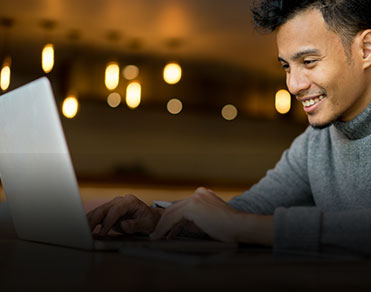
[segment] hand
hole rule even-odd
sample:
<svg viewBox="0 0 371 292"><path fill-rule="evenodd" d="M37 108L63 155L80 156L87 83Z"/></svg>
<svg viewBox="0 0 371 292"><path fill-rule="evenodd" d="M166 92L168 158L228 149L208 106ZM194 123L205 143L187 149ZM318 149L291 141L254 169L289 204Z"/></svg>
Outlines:
<svg viewBox="0 0 371 292"><path fill-rule="evenodd" d="M204 188L198 188L190 198L178 202L167 208L161 217L153 233L150 235L152 239L160 239L166 235L171 238L176 236L182 229L185 222L192 223L212 238L218 240L226 242L237 242L238 240L237 235L238 229L242 222L240 222L240 216L246 214L233 208L228 205L212 191Z"/></svg>
<svg viewBox="0 0 371 292"><path fill-rule="evenodd" d="M105 235L112 229L118 228L121 231L125 233L137 233L150 234L156 225L161 215L162 210L157 208L151 208L133 195L124 195L126 196L116 198L94 209L87 214L88 221L91 229L93 231L97 225L101 224L101 229L98 235Z"/></svg>

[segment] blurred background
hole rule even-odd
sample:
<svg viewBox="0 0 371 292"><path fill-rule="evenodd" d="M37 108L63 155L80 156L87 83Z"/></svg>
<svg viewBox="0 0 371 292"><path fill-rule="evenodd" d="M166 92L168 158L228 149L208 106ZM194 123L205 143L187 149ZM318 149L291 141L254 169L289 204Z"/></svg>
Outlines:
<svg viewBox="0 0 371 292"><path fill-rule="evenodd" d="M22 0L0 1L0 40L1 90L2 94L37 78L47 76L51 80L77 175L80 181L131 184L195 185L249 187L263 176L268 169L273 167L293 139L305 129L307 121L300 105L285 90L285 75L278 62L274 34L262 34L254 30L247 0Z"/></svg>

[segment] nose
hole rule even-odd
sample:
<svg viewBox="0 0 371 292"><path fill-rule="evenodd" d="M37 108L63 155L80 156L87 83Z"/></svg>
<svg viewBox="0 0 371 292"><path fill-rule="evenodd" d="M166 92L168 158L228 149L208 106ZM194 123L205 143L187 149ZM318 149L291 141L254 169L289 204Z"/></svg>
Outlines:
<svg viewBox="0 0 371 292"><path fill-rule="evenodd" d="M290 92L294 95L299 95L304 91L310 88L311 84L309 80L303 73L298 70L291 70L291 72L287 73L286 80L287 86Z"/></svg>

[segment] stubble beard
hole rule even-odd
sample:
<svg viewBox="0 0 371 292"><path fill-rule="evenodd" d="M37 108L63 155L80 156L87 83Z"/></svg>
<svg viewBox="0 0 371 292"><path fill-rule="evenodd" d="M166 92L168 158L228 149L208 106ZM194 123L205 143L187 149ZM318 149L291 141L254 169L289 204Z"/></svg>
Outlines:
<svg viewBox="0 0 371 292"><path fill-rule="evenodd" d="M336 121L340 120L340 119L343 114L339 114L328 121L320 123L310 123L309 118L308 116L308 121L311 127L315 129L324 129L329 127L335 123Z"/></svg>

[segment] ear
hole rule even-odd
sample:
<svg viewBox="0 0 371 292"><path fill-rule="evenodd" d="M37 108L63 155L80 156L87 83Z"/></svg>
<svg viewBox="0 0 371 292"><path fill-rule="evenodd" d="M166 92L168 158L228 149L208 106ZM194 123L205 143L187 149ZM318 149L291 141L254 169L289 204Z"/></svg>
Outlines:
<svg viewBox="0 0 371 292"><path fill-rule="evenodd" d="M363 65L364 69L371 67L371 29L370 29L363 31L360 35L360 37L362 49Z"/></svg>

